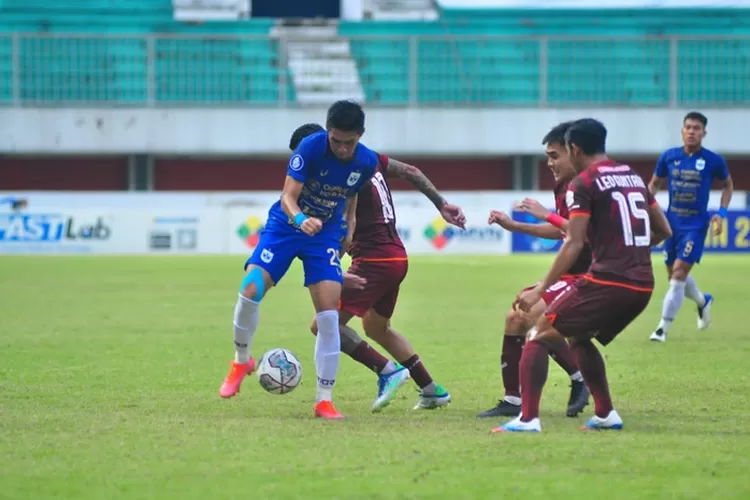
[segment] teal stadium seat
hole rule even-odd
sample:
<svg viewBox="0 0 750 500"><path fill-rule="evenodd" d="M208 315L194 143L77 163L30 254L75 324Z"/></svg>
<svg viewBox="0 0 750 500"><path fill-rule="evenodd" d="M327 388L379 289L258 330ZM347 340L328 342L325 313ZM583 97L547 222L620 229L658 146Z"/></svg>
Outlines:
<svg viewBox="0 0 750 500"><path fill-rule="evenodd" d="M750 39L726 39L722 40L681 40L678 45L678 78L680 83L678 100L685 105L733 105L750 103Z"/></svg>
<svg viewBox="0 0 750 500"><path fill-rule="evenodd" d="M156 105L268 104L279 101L277 45L267 36L274 20L251 20L226 23L218 22L190 25L174 21L171 0L67 0L63 3L43 0L0 0L0 26L7 35L0 38L0 104L12 103L12 33L19 33L19 96L23 102L44 105L103 104L133 106L145 106L151 97ZM149 72L149 56L154 55L153 76ZM287 97L294 97L294 89L288 88Z"/></svg>
<svg viewBox="0 0 750 500"><path fill-rule="evenodd" d="M13 48L11 36L0 35L0 105L6 105L13 102L13 63L12 50Z"/></svg>
<svg viewBox="0 0 750 500"><path fill-rule="evenodd" d="M357 62L361 81L366 93L366 101L387 105L402 105L409 102L409 43L405 40L377 39L360 40L355 38L350 41L351 51Z"/></svg>
<svg viewBox="0 0 750 500"><path fill-rule="evenodd" d="M340 35L352 37L352 48L368 100L372 102L402 104L412 98L424 105L464 105L539 106L543 101L552 106L667 106L670 102L670 42L667 36L676 35L685 38L678 43L678 105L701 103L727 105L750 102L750 38L722 41L717 38L735 35L750 37L750 9L607 10L605 14L598 10L451 9L442 11L440 20L433 22L341 22L339 29ZM409 77L412 64L416 71L415 95L410 96ZM693 41L689 38L715 36L716 40ZM548 65L542 71L543 53ZM411 50L416 51L415 61L409 57ZM542 96L542 81L548 92Z"/></svg>
<svg viewBox="0 0 750 500"><path fill-rule="evenodd" d="M567 41L554 39L548 45L547 100L554 106L594 103L611 106L629 105L642 106L664 105L669 102L669 42L660 40L615 40L607 41L593 40Z"/></svg>

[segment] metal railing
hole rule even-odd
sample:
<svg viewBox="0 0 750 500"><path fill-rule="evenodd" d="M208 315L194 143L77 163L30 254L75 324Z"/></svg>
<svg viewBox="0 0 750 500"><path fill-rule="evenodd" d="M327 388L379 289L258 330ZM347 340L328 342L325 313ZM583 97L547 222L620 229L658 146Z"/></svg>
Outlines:
<svg viewBox="0 0 750 500"><path fill-rule="evenodd" d="M586 107L676 107L700 105L719 107L750 106L750 37L568 37L416 36L348 37L368 106ZM299 106L295 91L305 77L291 74L286 40L260 36L32 34L0 35L0 106L43 106L76 107L262 106L269 107ZM325 75L317 90L344 98L349 96L337 89L335 68L319 61L301 61Z"/></svg>

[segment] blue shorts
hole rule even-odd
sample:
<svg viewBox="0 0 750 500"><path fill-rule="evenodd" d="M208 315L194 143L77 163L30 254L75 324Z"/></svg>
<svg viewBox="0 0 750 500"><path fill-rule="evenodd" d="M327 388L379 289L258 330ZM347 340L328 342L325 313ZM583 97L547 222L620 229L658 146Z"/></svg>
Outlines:
<svg viewBox="0 0 750 500"><path fill-rule="evenodd" d="M341 234L337 231L328 231L311 237L299 231L284 231L262 230L258 244L250 258L245 262L245 269L251 264L259 267L268 272L275 285L282 279L294 259L298 258L302 261L304 270L304 286L308 286L324 281L330 281L343 282L342 272L339 257L339 252L341 241Z"/></svg>
<svg viewBox="0 0 750 500"><path fill-rule="evenodd" d="M700 262L704 248L708 228L695 230L673 231L673 236L664 241L664 251L665 263L670 267L674 264L675 260L680 260L691 264L695 264Z"/></svg>

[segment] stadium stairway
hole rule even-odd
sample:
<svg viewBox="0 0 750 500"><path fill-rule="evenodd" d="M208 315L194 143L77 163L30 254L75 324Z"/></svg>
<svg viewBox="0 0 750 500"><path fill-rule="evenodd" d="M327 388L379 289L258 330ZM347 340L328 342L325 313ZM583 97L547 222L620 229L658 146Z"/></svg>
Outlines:
<svg viewBox="0 0 750 500"><path fill-rule="evenodd" d="M297 102L303 105L326 104L344 98L365 101L365 96L355 61L352 56L349 41L345 38L338 35L336 25L314 26L277 26L272 31L272 36L278 36L281 42L286 44L289 68L296 95Z"/></svg>
<svg viewBox="0 0 750 500"><path fill-rule="evenodd" d="M371 0L368 11L366 13L366 17L378 20L415 20L430 21L438 19L439 15L438 11L433 0Z"/></svg>

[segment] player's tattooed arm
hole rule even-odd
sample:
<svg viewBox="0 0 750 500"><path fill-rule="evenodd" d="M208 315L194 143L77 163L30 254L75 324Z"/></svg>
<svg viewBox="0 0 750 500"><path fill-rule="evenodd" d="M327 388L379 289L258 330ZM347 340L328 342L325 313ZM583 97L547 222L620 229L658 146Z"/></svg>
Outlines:
<svg viewBox="0 0 750 500"><path fill-rule="evenodd" d="M652 195L656 195L662 187L666 179L665 177L660 177L653 175L648 184L648 188Z"/></svg>
<svg viewBox="0 0 750 500"><path fill-rule="evenodd" d="M442 196L434 185L420 169L412 165L408 164L389 158L388 163L386 167L386 171L389 176L398 177L406 180L422 193L440 210L446 204L446 200Z"/></svg>

